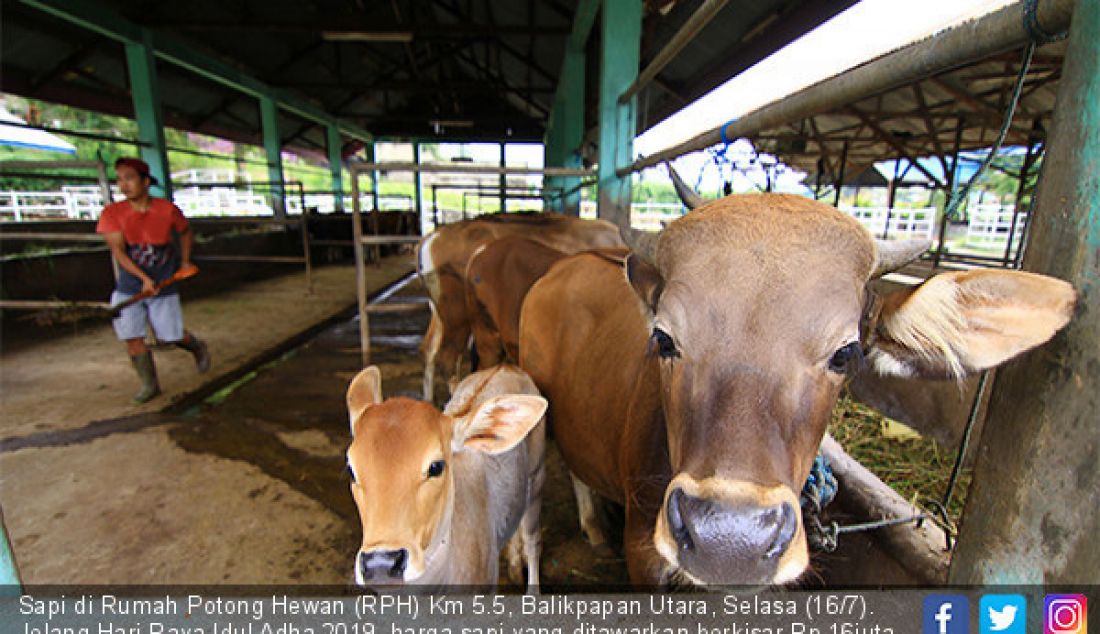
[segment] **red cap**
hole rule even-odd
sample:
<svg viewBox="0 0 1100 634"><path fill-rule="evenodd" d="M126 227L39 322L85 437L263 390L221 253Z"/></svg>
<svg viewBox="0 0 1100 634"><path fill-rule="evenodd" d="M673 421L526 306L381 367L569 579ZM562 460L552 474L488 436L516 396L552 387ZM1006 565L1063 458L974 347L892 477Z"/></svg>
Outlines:
<svg viewBox="0 0 1100 634"><path fill-rule="evenodd" d="M140 159L131 157L124 157L116 160L114 166L117 173L118 167L125 166L135 170L141 177L149 178L153 185L158 185L158 180L151 174L149 165L144 161Z"/></svg>

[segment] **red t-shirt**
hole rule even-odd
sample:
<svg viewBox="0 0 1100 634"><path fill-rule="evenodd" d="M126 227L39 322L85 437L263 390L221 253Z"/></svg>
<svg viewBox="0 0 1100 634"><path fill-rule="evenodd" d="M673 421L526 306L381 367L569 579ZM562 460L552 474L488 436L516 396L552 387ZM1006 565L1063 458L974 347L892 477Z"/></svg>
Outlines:
<svg viewBox="0 0 1100 634"><path fill-rule="evenodd" d="M107 233L122 232L126 243L130 245L163 245L171 242L173 229L181 233L188 228L188 222L178 207L168 200L161 198L150 198L149 209L145 212L136 211L129 201L116 202L106 206L102 212L96 228L97 232L103 234Z"/></svg>
<svg viewBox="0 0 1100 634"><path fill-rule="evenodd" d="M157 284L172 276L179 266L172 240L172 231L183 232L188 228L188 222L178 207L168 200L160 198L151 198L149 208L145 213L134 209L129 201L112 203L104 208L97 225L96 231L101 234L122 232L124 238L126 251L131 260ZM116 287L121 293L132 294L141 291L142 283L136 276L123 269L119 271ZM174 284L160 292L166 294L177 292Z"/></svg>

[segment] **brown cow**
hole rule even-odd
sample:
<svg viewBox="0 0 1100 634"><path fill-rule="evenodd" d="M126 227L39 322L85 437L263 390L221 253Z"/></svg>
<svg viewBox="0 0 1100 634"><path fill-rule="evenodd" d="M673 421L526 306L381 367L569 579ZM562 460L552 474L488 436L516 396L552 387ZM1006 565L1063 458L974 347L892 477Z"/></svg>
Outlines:
<svg viewBox="0 0 1100 634"><path fill-rule="evenodd" d="M878 372L908 376L962 376L997 364L1047 340L1069 320L1076 296L1071 286L1059 280L1021 272L977 271L939 275L917 288L877 300L865 290L868 281L918 255L906 245L878 245L857 221L826 205L790 194L735 195L711 202L672 223L655 238L623 230L635 249L623 267L590 253L561 259L529 292L521 313L520 360L549 401L554 435L570 470L595 492L625 505L624 547L632 583L646 585L682 580L702 584L765 584L790 582L804 573L809 559L798 499L846 375L858 369L864 356Z"/></svg>
<svg viewBox="0 0 1100 634"><path fill-rule="evenodd" d="M353 437L347 456L352 478L351 491L360 514L363 536L355 562L355 579L361 585L401 584L494 586L497 582L499 553L507 540L515 534L509 553L510 574L515 582L522 582L522 564L525 559L529 588L538 586L539 530L545 425L540 424L547 405L529 378L515 366L503 365L470 375L460 385L443 413L425 402L399 397L382 401L380 372L372 365L353 378L346 395Z"/></svg>
<svg viewBox="0 0 1100 634"><path fill-rule="evenodd" d="M493 240L509 235L523 235L554 249L570 254L593 248L624 246L614 224L603 221L586 220L554 213L535 214L498 214L444 226L422 240L418 246L418 272L424 282L431 300L432 318L421 344L425 359L424 399L432 402L434 395L435 371L440 368L444 380L452 376L457 376L469 344L470 326L465 303L465 274L469 259L475 250Z"/></svg>
<svg viewBox="0 0 1100 634"><path fill-rule="evenodd" d="M518 362L518 336L520 313L523 300L532 285L556 262L567 255L526 237L515 235L498 239L478 249L470 259L466 273L466 303L478 365L488 367L504 361ZM620 248L600 250L621 258L626 256L627 249Z"/></svg>

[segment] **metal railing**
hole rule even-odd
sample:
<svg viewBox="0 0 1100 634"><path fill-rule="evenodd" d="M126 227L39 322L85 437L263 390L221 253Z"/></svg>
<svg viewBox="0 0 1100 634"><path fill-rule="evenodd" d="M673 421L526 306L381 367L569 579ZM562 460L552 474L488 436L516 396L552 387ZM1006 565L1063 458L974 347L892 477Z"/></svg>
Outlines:
<svg viewBox="0 0 1100 634"><path fill-rule="evenodd" d="M937 211L935 207L911 208L864 207L841 207L840 210L855 218L876 237L884 239L933 239L935 232Z"/></svg>

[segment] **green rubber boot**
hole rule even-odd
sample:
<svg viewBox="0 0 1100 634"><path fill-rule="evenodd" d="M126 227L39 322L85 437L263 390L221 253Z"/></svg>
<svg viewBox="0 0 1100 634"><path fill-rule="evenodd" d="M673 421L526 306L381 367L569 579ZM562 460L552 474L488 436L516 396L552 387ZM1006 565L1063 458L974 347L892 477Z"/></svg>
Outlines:
<svg viewBox="0 0 1100 634"><path fill-rule="evenodd" d="M179 347L191 353L194 359L198 373L204 373L210 369L210 358L207 346L204 341L199 339L190 333L186 333L186 339L176 344Z"/></svg>
<svg viewBox="0 0 1100 634"><path fill-rule="evenodd" d="M139 403L143 403L147 402L161 393L156 374L152 353L151 351L147 351L141 355L130 356L131 362L142 384L141 389L132 397L135 402Z"/></svg>

